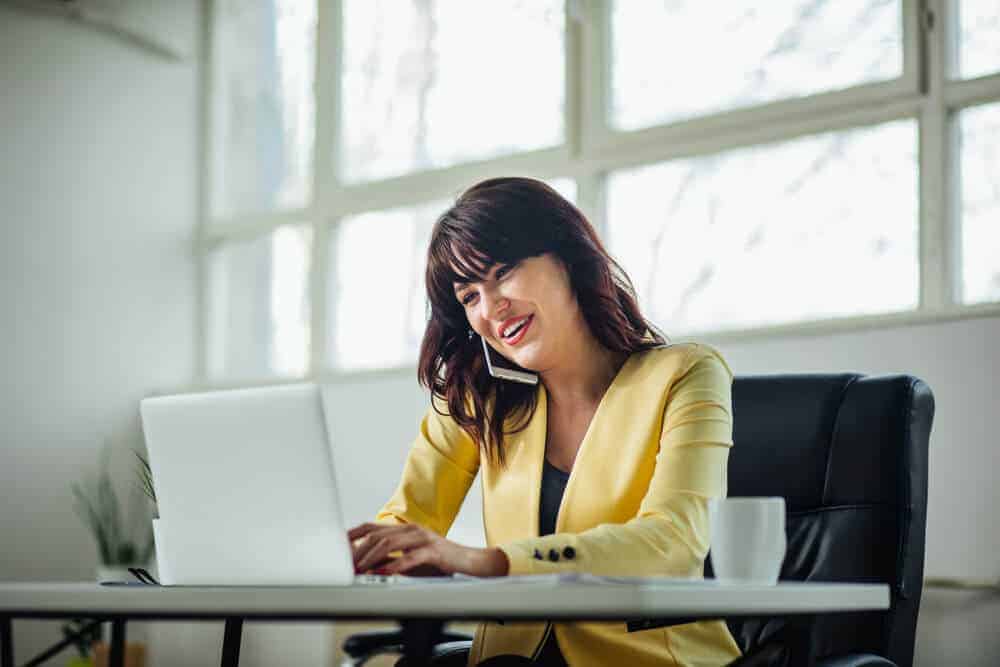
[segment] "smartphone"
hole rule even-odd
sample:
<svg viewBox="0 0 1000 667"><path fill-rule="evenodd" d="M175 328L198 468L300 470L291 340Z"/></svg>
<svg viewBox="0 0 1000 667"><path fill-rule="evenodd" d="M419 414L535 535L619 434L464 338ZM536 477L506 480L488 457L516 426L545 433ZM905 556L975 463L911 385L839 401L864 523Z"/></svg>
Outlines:
<svg viewBox="0 0 1000 667"><path fill-rule="evenodd" d="M538 374L527 371L508 360L490 347L485 338L481 337L487 368L490 375L495 378L519 382L534 385L538 384Z"/></svg>

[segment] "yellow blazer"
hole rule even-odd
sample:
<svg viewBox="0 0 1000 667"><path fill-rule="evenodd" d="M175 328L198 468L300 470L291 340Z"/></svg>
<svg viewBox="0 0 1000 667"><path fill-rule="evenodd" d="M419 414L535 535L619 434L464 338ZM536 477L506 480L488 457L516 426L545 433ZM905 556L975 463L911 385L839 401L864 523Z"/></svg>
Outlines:
<svg viewBox="0 0 1000 667"><path fill-rule="evenodd" d="M539 501L546 436L546 391L540 382L538 408L525 430L506 439L507 468L501 468L484 456L469 435L451 419L430 408L412 445L398 489L376 517L379 522L416 523L446 535L478 471L482 472L483 508L486 541L507 553L511 575L541 574L578 571L603 575L660 575L701 578L709 546L708 499L727 495L727 457L732 444L731 369L718 352L705 344L683 343L632 354L621 368L600 403L580 447L563 496L554 534L539 538ZM724 665L741 655L739 649L722 620L700 622L628 633L623 622L481 624L476 633L470 665L499 654L534 655L552 630L569 665Z"/></svg>

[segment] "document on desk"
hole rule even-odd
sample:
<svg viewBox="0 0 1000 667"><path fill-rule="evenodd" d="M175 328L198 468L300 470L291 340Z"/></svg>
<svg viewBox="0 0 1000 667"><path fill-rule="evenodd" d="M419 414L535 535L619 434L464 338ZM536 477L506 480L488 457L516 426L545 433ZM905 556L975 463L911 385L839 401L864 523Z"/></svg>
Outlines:
<svg viewBox="0 0 1000 667"><path fill-rule="evenodd" d="M476 577L459 574L452 576L426 577L414 577L400 576L390 577L383 581L373 583L384 583L388 585L500 585L549 584L553 585L566 584L609 585L654 585L658 586L704 584L711 586L717 585L714 579L707 580L699 578L659 577L608 576L573 572L565 573L534 575L520 575L501 577Z"/></svg>

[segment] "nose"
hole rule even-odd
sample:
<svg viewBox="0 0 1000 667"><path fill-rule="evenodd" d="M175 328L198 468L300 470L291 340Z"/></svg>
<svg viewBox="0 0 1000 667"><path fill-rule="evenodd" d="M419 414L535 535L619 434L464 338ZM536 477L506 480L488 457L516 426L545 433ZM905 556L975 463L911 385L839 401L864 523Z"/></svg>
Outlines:
<svg viewBox="0 0 1000 667"><path fill-rule="evenodd" d="M484 290L481 296L482 314L483 318L487 320L499 319L500 315L507 311L510 304L508 299L493 290Z"/></svg>

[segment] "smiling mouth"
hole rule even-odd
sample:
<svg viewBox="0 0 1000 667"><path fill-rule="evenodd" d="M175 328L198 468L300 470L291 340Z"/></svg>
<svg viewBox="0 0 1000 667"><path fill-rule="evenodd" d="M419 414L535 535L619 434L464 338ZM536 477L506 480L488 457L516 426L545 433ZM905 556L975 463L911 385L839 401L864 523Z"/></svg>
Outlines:
<svg viewBox="0 0 1000 667"><path fill-rule="evenodd" d="M520 341L533 321L533 315L529 315L518 324L508 330L504 336L501 336L501 340L508 345L513 345Z"/></svg>

